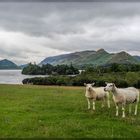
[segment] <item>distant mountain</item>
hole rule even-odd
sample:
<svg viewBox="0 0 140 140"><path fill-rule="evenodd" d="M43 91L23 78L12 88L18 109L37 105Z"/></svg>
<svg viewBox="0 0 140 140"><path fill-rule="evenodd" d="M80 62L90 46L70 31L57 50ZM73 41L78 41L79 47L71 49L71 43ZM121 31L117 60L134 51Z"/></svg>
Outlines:
<svg viewBox="0 0 140 140"><path fill-rule="evenodd" d="M16 64L9 60L5 59L1 60L0 61L0 69L18 69L19 68Z"/></svg>
<svg viewBox="0 0 140 140"><path fill-rule="evenodd" d="M20 67L18 68L22 69L28 66L30 64L23 64L18 66Z"/></svg>
<svg viewBox="0 0 140 140"><path fill-rule="evenodd" d="M129 63L133 64L137 64L140 63L140 60L134 56L132 56L129 54L123 51L118 53L114 53L114 54L106 52L104 49L100 49L97 51L84 51L78 52L67 54L61 55L50 57L48 57L42 61L41 61L39 65L47 64L48 63L53 65L64 64L68 64L68 65L72 63L72 64L77 66L90 65L97 65L95 66L103 65L107 65L113 63L129 64Z"/></svg>

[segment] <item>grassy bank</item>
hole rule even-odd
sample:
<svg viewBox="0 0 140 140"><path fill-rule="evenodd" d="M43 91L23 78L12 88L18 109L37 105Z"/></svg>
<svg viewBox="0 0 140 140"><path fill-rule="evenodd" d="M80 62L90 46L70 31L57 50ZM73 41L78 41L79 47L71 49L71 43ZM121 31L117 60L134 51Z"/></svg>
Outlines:
<svg viewBox="0 0 140 140"><path fill-rule="evenodd" d="M102 137L111 138L136 138L140 137L140 105L138 111L138 116L129 115L127 111L125 120L120 117L115 117L115 109L113 103L111 108L109 111L106 107L104 108L100 108L101 104L99 101L96 106L98 108L95 112L87 110L87 103L84 96L84 87L55 87L39 86L23 85L25 86L19 85L0 85L0 138L15 137L49 137L58 138L85 137L104 138Z"/></svg>

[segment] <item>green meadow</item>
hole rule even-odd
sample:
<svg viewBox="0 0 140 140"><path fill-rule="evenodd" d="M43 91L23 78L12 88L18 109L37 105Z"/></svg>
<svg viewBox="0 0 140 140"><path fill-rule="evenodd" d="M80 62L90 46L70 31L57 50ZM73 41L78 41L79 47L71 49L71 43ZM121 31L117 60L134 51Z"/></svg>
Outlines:
<svg viewBox="0 0 140 140"><path fill-rule="evenodd" d="M87 110L87 102L84 95L85 91L84 87L70 87L48 86L44 86L22 85L0 85L0 138L140 138L140 105L138 111L138 115L136 116L128 114L128 106L126 112L126 119L121 118L121 108L120 111L119 117L115 117L115 106L111 100L111 109L106 108L108 107L101 108L101 103L99 102L96 103L96 111Z"/></svg>

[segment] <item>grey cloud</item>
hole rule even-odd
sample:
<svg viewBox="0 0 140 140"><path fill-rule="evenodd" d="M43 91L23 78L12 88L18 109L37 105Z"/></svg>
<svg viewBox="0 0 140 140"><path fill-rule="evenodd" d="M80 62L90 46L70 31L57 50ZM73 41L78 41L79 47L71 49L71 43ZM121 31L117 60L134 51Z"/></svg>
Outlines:
<svg viewBox="0 0 140 140"><path fill-rule="evenodd" d="M13 59L20 58L18 63L23 62L29 61L29 56L35 56L37 61L39 61L52 54L51 50L56 52L55 54L63 52L70 52L90 49L95 50L101 48L105 49L112 52L118 51L124 49L127 51L135 51L139 52L140 50L139 44L140 44L140 7L139 9L140 3L110 3L92 3L0 3L0 28L7 32L18 33L23 33L28 39L17 49L14 45L10 48L16 48L14 53L12 49L6 50L5 48L1 49L4 54L10 57L16 57ZM34 36L36 40L38 40L37 44L33 43L34 41ZM40 51L37 47L41 46L41 49L44 49L44 51ZM30 46L29 42L31 42L34 46ZM26 52L28 52L27 56L23 54ZM25 44L27 46L23 49ZM19 46L19 40L17 44ZM0 57L2 54L0 52ZM21 41L24 42L24 40Z"/></svg>
<svg viewBox="0 0 140 140"><path fill-rule="evenodd" d="M113 18L117 18L117 20L121 20L123 18L135 16L140 14L139 6L140 4L132 3L125 3L125 6L122 6L122 3L83 3L31 3L13 3L9 4L5 3L6 4L0 4L0 14L1 20L0 25L5 28L11 30L18 31L22 31L30 34L41 35L47 35L50 33L55 32L62 33L76 31L76 30L81 31L81 30L80 26L98 18L108 18L112 19ZM45 19L46 17L46 22L45 22L41 19ZM101 23L96 23L99 24Z"/></svg>

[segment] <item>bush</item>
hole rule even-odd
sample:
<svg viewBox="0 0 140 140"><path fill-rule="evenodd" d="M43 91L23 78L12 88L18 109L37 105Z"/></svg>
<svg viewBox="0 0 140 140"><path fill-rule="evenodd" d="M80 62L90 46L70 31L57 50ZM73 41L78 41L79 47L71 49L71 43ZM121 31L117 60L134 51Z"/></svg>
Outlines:
<svg viewBox="0 0 140 140"><path fill-rule="evenodd" d="M128 85L127 81L123 80L116 80L118 81L114 81L114 82L117 87L124 88L128 87L129 83Z"/></svg>
<svg viewBox="0 0 140 140"><path fill-rule="evenodd" d="M133 85L137 88L140 88L140 80L138 80L137 83L136 83Z"/></svg>
<svg viewBox="0 0 140 140"><path fill-rule="evenodd" d="M74 77L62 76L52 76L48 77L41 77L29 78L25 79L22 81L24 85L25 84L42 85L56 85L63 86L61 85L68 86L84 86L84 83L91 83L95 82L96 84L94 85L98 87L100 86L104 86L106 85L105 82L111 82L116 83L114 84L118 87L124 88L129 86L133 86L137 88L140 88L140 80L138 80L135 84L131 83L133 84L127 84L129 83L125 80L121 79L116 79L118 80L115 79L111 81L98 79L91 79L91 77L84 77L78 76Z"/></svg>

